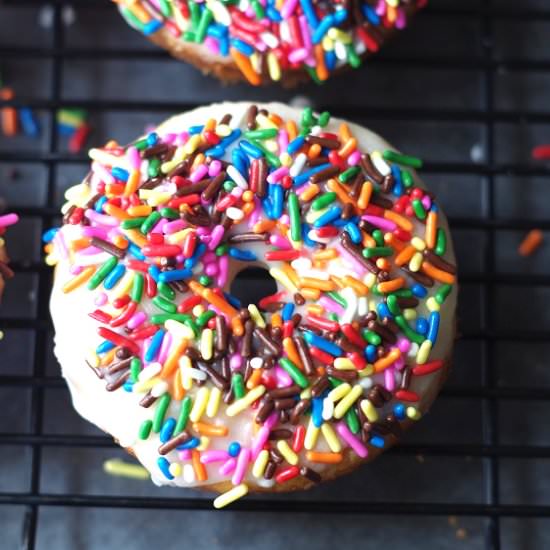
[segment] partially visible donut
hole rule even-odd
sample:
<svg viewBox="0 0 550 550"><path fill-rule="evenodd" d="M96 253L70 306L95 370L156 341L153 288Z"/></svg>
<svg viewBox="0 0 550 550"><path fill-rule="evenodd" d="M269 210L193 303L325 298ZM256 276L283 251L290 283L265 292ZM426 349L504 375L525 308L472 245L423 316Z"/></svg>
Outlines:
<svg viewBox="0 0 550 550"><path fill-rule="evenodd" d="M414 172L420 160L397 153L382 138L364 128L306 110L301 112L280 104L221 103L201 108L170 118L150 134L123 148L114 142L90 151L92 170L83 183L67 191L63 227L47 235L50 264L57 263L51 308L55 329L55 350L79 413L110 434L145 465L155 483L227 491L214 505L221 506L250 490L282 491L300 489L347 472L393 444L409 424L428 410L448 371L455 333L456 278L453 253L446 218ZM277 282L278 292L253 305L241 304L228 293L235 273L251 264L265 266Z"/></svg>
<svg viewBox="0 0 550 550"><path fill-rule="evenodd" d="M6 248L5 241L3 236L8 226L15 224L19 219L17 215L13 213L0 215L0 300L3 294L5 286L5 280L13 277L13 272L9 266L9 259Z"/></svg>
<svg viewBox="0 0 550 550"><path fill-rule="evenodd" d="M273 0L254 0L190 2L159 0L114 0L128 23L172 55L194 65L206 74L210 73L225 82L246 80L254 86L280 80L284 86L293 86L309 78L319 82L327 80L331 74L347 67L357 68L365 57L378 51L392 33L405 27L410 16L426 4L426 0L355 0L351 1Z"/></svg>

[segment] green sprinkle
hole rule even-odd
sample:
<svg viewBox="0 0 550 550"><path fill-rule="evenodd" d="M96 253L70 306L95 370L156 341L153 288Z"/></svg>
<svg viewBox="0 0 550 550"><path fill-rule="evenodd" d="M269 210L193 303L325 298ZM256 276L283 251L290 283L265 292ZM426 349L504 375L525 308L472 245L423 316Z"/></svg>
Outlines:
<svg viewBox="0 0 550 550"><path fill-rule="evenodd" d="M176 210L172 208L166 207L160 209L160 213L163 218L172 219L179 219L179 212Z"/></svg>
<svg viewBox="0 0 550 550"><path fill-rule="evenodd" d="M173 303L169 301L165 298L159 295L157 295L152 299L152 303L160 309L169 313L177 313L177 306Z"/></svg>
<svg viewBox="0 0 550 550"><path fill-rule="evenodd" d="M337 378L329 376L329 381L331 385L332 388L334 388L342 384L343 382L343 381Z"/></svg>
<svg viewBox="0 0 550 550"><path fill-rule="evenodd" d="M152 425L152 429L153 433L159 433L161 428L164 421L165 415L171 400L170 393L165 393L157 400L156 405L155 412Z"/></svg>
<svg viewBox="0 0 550 550"><path fill-rule="evenodd" d="M379 229L375 229L372 233L372 237L374 238L376 242L379 247L383 247L384 245L384 236L383 232Z"/></svg>
<svg viewBox="0 0 550 550"><path fill-rule="evenodd" d="M408 170L401 170L402 180L405 187L408 188L412 187L414 184L414 180L411 174Z"/></svg>
<svg viewBox="0 0 550 550"><path fill-rule="evenodd" d="M198 25L196 28L195 42L200 43L204 42L206 35L208 27L213 19L213 14L208 8L204 8L202 12L200 20Z"/></svg>
<svg viewBox="0 0 550 550"><path fill-rule="evenodd" d="M269 164L274 167L277 168L281 166L281 162L278 156L273 153L267 149L262 143L256 140L251 140L251 143L260 149L264 154L268 163Z"/></svg>
<svg viewBox="0 0 550 550"><path fill-rule="evenodd" d="M229 193L236 185L233 181L229 180L227 180L223 183L223 187L225 191Z"/></svg>
<svg viewBox="0 0 550 550"><path fill-rule="evenodd" d="M161 161L160 160L156 158L152 158L149 162L148 167L148 176L152 178L157 177L159 174Z"/></svg>
<svg viewBox="0 0 550 550"><path fill-rule="evenodd" d="M148 142L146 138L142 139L137 141L133 144L135 148L141 151L147 149L149 145L148 146Z"/></svg>
<svg viewBox="0 0 550 550"><path fill-rule="evenodd" d="M278 130L275 128L264 128L266 129L252 130L248 131L243 134L247 139L264 140L275 138L278 134Z"/></svg>
<svg viewBox="0 0 550 550"><path fill-rule="evenodd" d="M141 360L137 357L133 357L130 363L130 378L133 383L137 382L139 374L141 371Z"/></svg>
<svg viewBox="0 0 550 550"><path fill-rule="evenodd" d="M181 402L181 406L179 416L174 429L174 435L178 435L180 433L185 429L192 407L192 398L189 396L185 396Z"/></svg>
<svg viewBox="0 0 550 550"><path fill-rule="evenodd" d="M229 245L228 246L227 242L216 247L215 252L216 256L222 256L227 254L228 253Z"/></svg>
<svg viewBox="0 0 550 550"><path fill-rule="evenodd" d="M317 197L311 204L311 208L316 211L322 210L335 201L337 196L335 192L327 192Z"/></svg>
<svg viewBox="0 0 550 550"><path fill-rule="evenodd" d="M234 394L236 399L240 399L245 396L245 391L244 382L242 374L238 373L234 373L232 377L231 384Z"/></svg>
<svg viewBox="0 0 550 550"><path fill-rule="evenodd" d="M141 440L145 440L148 439L149 435L150 435L153 424L153 422L149 419L143 421L139 429L138 435Z"/></svg>
<svg viewBox="0 0 550 550"><path fill-rule="evenodd" d="M302 113L301 121L301 125L310 127L314 125L315 121L312 108L310 107L305 107Z"/></svg>
<svg viewBox="0 0 550 550"><path fill-rule="evenodd" d="M338 322L339 320L339 318L337 314L333 312L328 314L328 317L330 320Z"/></svg>
<svg viewBox="0 0 550 550"><path fill-rule="evenodd" d="M173 320L184 323L192 318L186 314L175 313L173 314L155 314L150 317L150 322L155 325L164 324L168 320Z"/></svg>
<svg viewBox="0 0 550 550"><path fill-rule="evenodd" d="M189 327L193 332L195 336L198 336L199 332L197 325L191 317L187 317L189 318L184 321L183 321L185 325Z"/></svg>
<svg viewBox="0 0 550 550"><path fill-rule="evenodd" d="M202 275L200 275L198 279L199 283L204 286L208 286L212 283L212 279L208 276L204 274Z"/></svg>
<svg viewBox="0 0 550 550"><path fill-rule="evenodd" d="M351 407L345 414L345 419L348 426L351 432L355 434L359 433L360 427L360 423L355 407Z"/></svg>
<svg viewBox="0 0 550 550"><path fill-rule="evenodd" d="M161 214L157 211L153 211L145 220L142 224L140 228L141 233L145 235L145 234L149 233L158 222L161 218Z"/></svg>
<svg viewBox="0 0 550 550"><path fill-rule="evenodd" d="M401 310L399 306L397 300L399 299L393 294L386 297L386 303L390 311L394 316L401 315Z"/></svg>
<svg viewBox="0 0 550 550"><path fill-rule="evenodd" d="M257 19L260 20L264 19L265 15L265 12L262 5L261 4L258 0L251 0L251 3Z"/></svg>
<svg viewBox="0 0 550 550"><path fill-rule="evenodd" d="M157 289L160 294L164 297L169 300L174 300L176 296L175 292L170 285L164 282L159 282L157 285Z"/></svg>
<svg viewBox="0 0 550 550"><path fill-rule="evenodd" d="M305 68L308 73L310 77L316 84L321 85L324 83L320 80L317 74L316 69L313 68L308 66L305 66ZM307 135L308 134L311 127L312 126L308 127L304 127L299 134L303 135Z"/></svg>
<svg viewBox="0 0 550 550"><path fill-rule="evenodd" d="M363 249L362 253L365 258L384 257L390 256L394 253L394 249L390 247L372 247Z"/></svg>
<svg viewBox="0 0 550 550"><path fill-rule="evenodd" d="M187 42L195 42L195 32L190 30L186 30L183 35L183 39Z"/></svg>
<svg viewBox="0 0 550 550"><path fill-rule="evenodd" d="M348 44L350 45L346 45L347 56L347 60L350 66L354 68L358 68L361 64L361 59L360 57L355 50L353 44Z"/></svg>
<svg viewBox="0 0 550 550"><path fill-rule="evenodd" d="M443 304L451 292L453 288L453 285L449 284L442 284L441 286L435 294L435 298L438 304Z"/></svg>
<svg viewBox="0 0 550 550"><path fill-rule="evenodd" d="M396 163L402 165L411 167L416 169L420 169L423 164L421 159L411 156L405 155L395 152L391 150L385 150L383 153L383 158L388 161Z"/></svg>
<svg viewBox="0 0 550 550"><path fill-rule="evenodd" d="M160 9L162 14L164 17L169 18L172 14L172 7L171 3L167 0L159 0Z"/></svg>
<svg viewBox="0 0 550 550"><path fill-rule="evenodd" d="M299 202L297 195L293 192L290 192L288 196L288 200L287 204L290 221L290 228L291 240L295 242L301 241L301 218Z"/></svg>
<svg viewBox="0 0 550 550"><path fill-rule="evenodd" d="M352 166L343 172L339 175L338 180L343 183L346 183L358 174L360 170L360 167L356 166Z"/></svg>
<svg viewBox="0 0 550 550"><path fill-rule="evenodd" d="M402 288L397 290L389 294L396 296L398 298L408 298L413 297L413 294L411 290L406 288Z"/></svg>
<svg viewBox="0 0 550 550"><path fill-rule="evenodd" d="M121 221L121 228L124 229L134 229L142 226L143 222L144 223L147 218L145 217L138 217L136 218L129 219Z"/></svg>
<svg viewBox="0 0 550 550"><path fill-rule="evenodd" d="M291 361L287 358L283 357L279 359L279 363L292 379L297 384L302 388L306 388L310 385L307 379L300 369Z"/></svg>
<svg viewBox="0 0 550 550"><path fill-rule="evenodd" d="M425 339L425 338L411 329L406 320L402 315L395 315L395 321L398 325L403 331L406 337L410 340L420 345Z"/></svg>
<svg viewBox="0 0 550 550"><path fill-rule="evenodd" d="M193 28L197 28L200 18L200 9L198 3L192 0L190 0L189 2L188 0L188 5L190 13L191 23L192 23L191 27Z"/></svg>
<svg viewBox="0 0 550 550"><path fill-rule="evenodd" d="M89 290L93 290L98 287L101 283L113 269L117 266L118 262L118 258L112 256L97 270L87 283L87 287Z"/></svg>
<svg viewBox="0 0 550 550"><path fill-rule="evenodd" d="M363 331L363 336L367 341L368 343L373 345L376 346L380 345L382 341L381 337L376 333L367 329Z"/></svg>
<svg viewBox="0 0 550 550"><path fill-rule="evenodd" d="M140 303L142 298L144 285L144 275L139 272L135 272L133 280L133 283L130 297L133 302Z"/></svg>
<svg viewBox="0 0 550 550"><path fill-rule="evenodd" d="M436 241L435 252L438 256L442 256L445 254L447 246L447 241L446 234L443 228L438 228Z"/></svg>
<svg viewBox="0 0 550 550"><path fill-rule="evenodd" d="M343 307L347 309L348 306L347 302L341 295L334 291L330 291L325 293L327 294L327 295Z"/></svg>
<svg viewBox="0 0 550 550"><path fill-rule="evenodd" d="M412 201L412 205L414 212L416 216L419 220L425 220L427 216L426 210L425 209L420 199L413 199Z"/></svg>
<svg viewBox="0 0 550 550"><path fill-rule="evenodd" d="M211 318L215 317L215 313L211 310L207 310L201 314L196 318L196 325L200 328L204 327L208 322Z"/></svg>
<svg viewBox="0 0 550 550"><path fill-rule="evenodd" d="M327 111L325 111L319 115L318 121L318 125L322 127L323 128L327 126L330 120L331 114Z"/></svg>

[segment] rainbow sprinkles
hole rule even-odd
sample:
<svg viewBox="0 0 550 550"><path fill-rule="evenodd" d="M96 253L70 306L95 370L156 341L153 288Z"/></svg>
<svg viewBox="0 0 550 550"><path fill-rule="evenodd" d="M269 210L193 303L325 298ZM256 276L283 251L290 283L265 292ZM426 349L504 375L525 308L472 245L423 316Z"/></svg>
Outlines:
<svg viewBox="0 0 550 550"><path fill-rule="evenodd" d="M399 437L403 429L428 409L446 374L453 343L456 294L454 258L445 219L432 194L420 184L413 170L422 166L419 159L397 153L370 131L306 109L302 113L279 104L256 105L226 103L198 109L170 119L150 134L125 147L113 142L90 151L91 171L82 183L68 190L62 226L45 233L47 263L57 266L51 305L56 332L56 350L78 411L132 450L158 484L210 488L223 492L213 503L220 508L253 490L285 490L303 488L336 476L379 454ZM278 291L254 304L242 303L228 292L235 274L251 264L265 267L277 283Z"/></svg>
<svg viewBox="0 0 550 550"><path fill-rule="evenodd" d="M330 1L294 0L207 0L203 1L157 0L112 0L117 3L120 11L129 24L151 38L175 51L179 42L195 45L200 59L194 63L204 69L209 67L209 59L231 59L251 85L260 85L263 81L283 81L285 74L304 72L319 84L328 79L331 73L344 66L358 68L364 55L377 52L390 32L404 28L410 15L427 4L427 0L380 0L370 1L354 0ZM165 34L165 38L156 40L155 36Z"/></svg>

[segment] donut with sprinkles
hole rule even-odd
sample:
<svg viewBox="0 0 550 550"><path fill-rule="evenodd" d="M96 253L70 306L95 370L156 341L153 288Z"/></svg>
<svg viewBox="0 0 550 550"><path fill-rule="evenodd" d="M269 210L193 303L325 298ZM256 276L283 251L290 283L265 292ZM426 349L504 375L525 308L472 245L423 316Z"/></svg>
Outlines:
<svg viewBox="0 0 550 550"><path fill-rule="evenodd" d="M55 351L78 412L117 440L145 466L156 484L210 489L222 493L213 503L220 508L251 491L284 491L302 489L336 477L377 456L399 439L403 431L428 410L448 372L455 334L456 270L447 221L435 198L415 175L421 159L400 153L368 129L307 108L301 111L282 104L220 103L177 115L125 147L113 141L90 151L91 169L82 183L67 190L62 225L44 234L47 263L56 267L50 307L55 327ZM278 290L255 303L241 301L229 291L236 274L252 265L267 269Z"/></svg>
<svg viewBox="0 0 550 550"><path fill-rule="evenodd" d="M376 53L392 33L406 27L409 19L416 11L426 5L426 0L199 0L113 0L126 21L172 55L196 66L205 73L213 74L225 82L245 80L255 86L272 82L279 82L288 87L309 79L319 83L326 81L331 74L350 67L357 68L367 56Z"/></svg>
<svg viewBox="0 0 550 550"><path fill-rule="evenodd" d="M14 274L9 265L9 259L5 244L4 235L8 227L18 222L19 218L17 214L13 213L8 213L6 214L0 215L0 298L2 297L5 286L5 280L12 278Z"/></svg>

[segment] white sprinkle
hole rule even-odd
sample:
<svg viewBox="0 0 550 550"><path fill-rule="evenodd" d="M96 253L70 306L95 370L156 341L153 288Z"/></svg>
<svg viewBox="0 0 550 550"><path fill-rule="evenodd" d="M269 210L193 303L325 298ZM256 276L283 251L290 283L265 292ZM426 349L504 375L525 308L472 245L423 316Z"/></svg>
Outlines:
<svg viewBox="0 0 550 550"><path fill-rule="evenodd" d="M299 153L296 157L293 163L290 168L289 173L290 177L296 177L301 172L305 165L307 161L307 155L304 153Z"/></svg>
<svg viewBox="0 0 550 550"><path fill-rule="evenodd" d="M250 360L250 364L251 368L255 369L259 369L262 368L264 361L261 357L256 356L251 359Z"/></svg>
<svg viewBox="0 0 550 550"><path fill-rule="evenodd" d="M183 468L183 478L185 482L190 484L194 482L195 480L195 476L193 468L191 464L185 464Z"/></svg>
<svg viewBox="0 0 550 550"><path fill-rule="evenodd" d="M226 211L227 217L231 219L232 220L239 221L243 219L244 218L244 214L242 210L238 208L234 207L230 207L226 209Z"/></svg>
<svg viewBox="0 0 550 550"><path fill-rule="evenodd" d="M157 375L162 370L162 366L159 362L155 362L150 364L139 373L138 378L138 382L143 382L151 379Z"/></svg>
<svg viewBox="0 0 550 550"><path fill-rule="evenodd" d="M163 380L162 380L157 383L153 387L151 390L151 396L154 397L159 397L163 395L168 391L169 387L167 382Z"/></svg>
<svg viewBox="0 0 550 550"><path fill-rule="evenodd" d="M334 402L330 399L326 398L323 400L322 415L323 420L327 421L331 419L333 415L334 411Z"/></svg>
<svg viewBox="0 0 550 550"><path fill-rule="evenodd" d="M233 165L229 165L226 170L227 176L236 183L237 186L243 189L248 189L248 183L237 169Z"/></svg>

